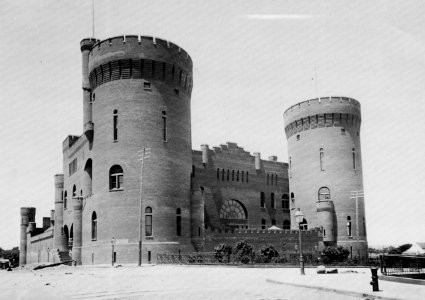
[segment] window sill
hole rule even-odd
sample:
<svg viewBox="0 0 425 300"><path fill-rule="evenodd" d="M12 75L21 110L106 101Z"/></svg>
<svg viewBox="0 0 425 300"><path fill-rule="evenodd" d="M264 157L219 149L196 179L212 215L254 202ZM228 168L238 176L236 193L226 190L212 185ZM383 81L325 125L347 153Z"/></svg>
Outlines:
<svg viewBox="0 0 425 300"><path fill-rule="evenodd" d="M150 236L146 237L146 240L154 240L154 237L153 236Z"/></svg>
<svg viewBox="0 0 425 300"><path fill-rule="evenodd" d="M123 191L122 187L121 189L110 189L109 192L118 192Z"/></svg>
<svg viewBox="0 0 425 300"><path fill-rule="evenodd" d="M97 238L91 240L93 243L93 241L97 241Z"/></svg>
<svg viewBox="0 0 425 300"><path fill-rule="evenodd" d="M113 140L113 143L117 143L119 141L117 140Z"/></svg>

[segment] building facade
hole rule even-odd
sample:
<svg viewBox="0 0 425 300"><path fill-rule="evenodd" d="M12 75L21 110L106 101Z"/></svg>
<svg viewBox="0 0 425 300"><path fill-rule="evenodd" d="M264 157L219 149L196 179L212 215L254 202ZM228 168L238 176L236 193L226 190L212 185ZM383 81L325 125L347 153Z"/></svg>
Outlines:
<svg viewBox="0 0 425 300"><path fill-rule="evenodd" d="M21 208L21 264L44 261L57 262L72 259L78 264L106 264L113 260L118 263L155 262L157 254L202 251L210 251L219 243L230 243L244 238L258 247L269 242L279 249L283 244L289 251L297 248L297 226L291 224L291 212L297 203L291 202L287 163L278 162L275 155L263 161L259 153L251 154L233 142L211 148L203 144L200 151L192 150L190 104L193 84L192 61L188 53L173 43L160 39L142 36L120 36L104 40L87 39L81 40L83 107L83 135L69 136L63 142L63 173L54 176L55 193L54 208L49 218L43 218L43 228L37 228L35 222L35 208ZM316 251L323 246L323 234L327 228L321 222L309 223L304 233L306 251ZM311 220L309 206L305 206L307 219ZM295 182L294 192L301 195ZM267 230L275 225L278 230Z"/></svg>
<svg viewBox="0 0 425 300"><path fill-rule="evenodd" d="M291 195L291 207L300 209L305 213L305 227L323 227L323 238L325 245L340 245L349 249L354 256L367 256L367 243L361 153L360 137L361 117L360 103L353 99L345 97L327 97L300 102L286 110L284 114L285 124L285 131L288 143L289 161L289 180Z"/></svg>

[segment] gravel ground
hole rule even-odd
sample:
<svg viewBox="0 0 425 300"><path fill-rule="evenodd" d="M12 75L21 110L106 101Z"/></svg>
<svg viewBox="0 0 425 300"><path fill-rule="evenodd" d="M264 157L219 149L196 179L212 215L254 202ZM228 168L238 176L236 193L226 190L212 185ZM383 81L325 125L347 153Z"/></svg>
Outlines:
<svg viewBox="0 0 425 300"><path fill-rule="evenodd" d="M339 269L339 274L328 274L320 275L316 274L315 269L306 269L306 276L301 276L298 268L251 268L212 266L183 266L179 265L151 266L147 265L142 267L128 266L113 268L109 266L98 266L94 267L84 266L75 267L65 266L60 266L33 271L32 266L16 269L11 272L1 271L2 287L0 299L182 299L262 299L266 300L303 299L425 299L425 286L406 284L384 281L380 281L380 292L373 293L370 284L371 277L369 269Z"/></svg>

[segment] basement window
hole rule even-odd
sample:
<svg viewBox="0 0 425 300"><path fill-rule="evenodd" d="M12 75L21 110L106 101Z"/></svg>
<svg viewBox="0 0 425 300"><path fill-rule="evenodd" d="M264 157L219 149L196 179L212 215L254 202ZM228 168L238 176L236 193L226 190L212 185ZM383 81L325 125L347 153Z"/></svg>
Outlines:
<svg viewBox="0 0 425 300"><path fill-rule="evenodd" d="M151 83L149 82L144 82L144 90L151 90Z"/></svg>

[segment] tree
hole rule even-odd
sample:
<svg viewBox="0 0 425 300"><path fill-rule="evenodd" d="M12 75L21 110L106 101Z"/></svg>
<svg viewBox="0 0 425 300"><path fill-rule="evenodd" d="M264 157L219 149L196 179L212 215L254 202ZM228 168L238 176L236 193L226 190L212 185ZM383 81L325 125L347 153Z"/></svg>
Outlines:
<svg viewBox="0 0 425 300"><path fill-rule="evenodd" d="M246 264L253 260L255 256L255 251L254 253L253 247L244 240L239 242L238 242L235 247L235 260L242 263Z"/></svg>
<svg viewBox="0 0 425 300"><path fill-rule="evenodd" d="M0 246L0 257L2 257L9 260L12 264L12 265L16 266L19 265L19 248L17 247L15 247L10 250L3 250Z"/></svg>
<svg viewBox="0 0 425 300"><path fill-rule="evenodd" d="M388 250L388 254L401 254L405 251L409 249L412 245L413 244L403 244L396 248L394 247L389 247Z"/></svg>
<svg viewBox="0 0 425 300"><path fill-rule="evenodd" d="M273 246L274 245L268 244L270 245L264 245L260 250L260 255L262 262L268 263L272 261L275 258L279 257L279 253L278 252Z"/></svg>
<svg viewBox="0 0 425 300"><path fill-rule="evenodd" d="M223 243L224 244L219 244L218 246L214 247L214 257L220 262L224 262L224 259L226 259L226 262L230 262L230 257L232 253L232 247Z"/></svg>
<svg viewBox="0 0 425 300"><path fill-rule="evenodd" d="M327 246L323 251L321 255L322 259L324 263L342 262L347 259L350 252L349 250L341 246L335 247Z"/></svg>

